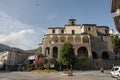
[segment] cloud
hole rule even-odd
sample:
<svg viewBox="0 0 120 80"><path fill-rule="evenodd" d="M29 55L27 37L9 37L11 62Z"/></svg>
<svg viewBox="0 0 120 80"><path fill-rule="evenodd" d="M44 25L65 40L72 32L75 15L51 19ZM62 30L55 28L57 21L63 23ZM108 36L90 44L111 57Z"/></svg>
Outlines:
<svg viewBox="0 0 120 80"><path fill-rule="evenodd" d="M42 29L32 26L27 25L19 21L12 17L1 11L0 12L0 43L6 44L12 47L15 47L20 48L25 50L29 49L33 49L39 46L36 44L39 44L41 40L42 36L43 38L44 33Z"/></svg>
<svg viewBox="0 0 120 80"><path fill-rule="evenodd" d="M12 17L11 17L5 13L1 11L0 12L0 33L4 33L9 32L7 33L14 31L18 31L24 29L30 28L30 26L26 25Z"/></svg>
<svg viewBox="0 0 120 80"><path fill-rule="evenodd" d="M29 47L31 43L34 44L29 40L28 36L30 36L34 31L35 30L28 29L26 30L22 30L18 32L13 32L7 35L5 34L1 34L0 37L0 43L5 43L10 45L11 46L16 46L20 48L26 49L26 47L29 48L27 47L31 48ZM28 47L28 45L29 45L29 46Z"/></svg>

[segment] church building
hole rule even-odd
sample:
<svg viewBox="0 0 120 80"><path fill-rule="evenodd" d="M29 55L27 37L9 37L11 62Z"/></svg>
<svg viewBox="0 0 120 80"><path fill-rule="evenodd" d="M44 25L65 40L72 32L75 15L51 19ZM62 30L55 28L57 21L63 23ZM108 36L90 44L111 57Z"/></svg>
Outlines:
<svg viewBox="0 0 120 80"><path fill-rule="evenodd" d="M49 26L48 31L44 36L42 40L42 41L39 46L42 50L42 54L46 56L47 57L54 58L58 59L60 51L61 45L63 45L64 42L70 42L73 46L75 54L76 57L80 57L81 55L85 55L89 58L94 59L114 59L114 54L111 41L111 38L109 34L109 27L107 26L98 26L95 24L85 24L79 25L81 24L76 24L76 19L69 19L68 24L67 24L63 27L50 27Z"/></svg>

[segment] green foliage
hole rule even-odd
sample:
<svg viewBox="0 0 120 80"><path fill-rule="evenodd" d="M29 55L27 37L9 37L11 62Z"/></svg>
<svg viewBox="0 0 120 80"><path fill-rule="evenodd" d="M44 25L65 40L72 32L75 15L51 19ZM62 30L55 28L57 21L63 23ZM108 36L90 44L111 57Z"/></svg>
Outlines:
<svg viewBox="0 0 120 80"><path fill-rule="evenodd" d="M44 69L46 70L34 70L31 72L58 72L55 70L48 70Z"/></svg>
<svg viewBox="0 0 120 80"><path fill-rule="evenodd" d="M60 50L59 61L60 64L63 65L70 66L72 64L73 65L75 61L75 58L73 45L68 42L67 42L63 44Z"/></svg>
<svg viewBox="0 0 120 80"><path fill-rule="evenodd" d="M23 50L18 48L7 46L9 45L1 44L0 42L0 51L9 50L13 50L14 49L16 51L23 51Z"/></svg>
<svg viewBox="0 0 120 80"><path fill-rule="evenodd" d="M41 70L45 69L44 68L44 65L39 65L37 68Z"/></svg>
<svg viewBox="0 0 120 80"><path fill-rule="evenodd" d="M42 47L38 47L38 48L31 50L25 50L29 53L42 53Z"/></svg>
<svg viewBox="0 0 120 80"><path fill-rule="evenodd" d="M84 56L81 56L80 58L79 56L78 63L81 69L83 69L87 67L88 61L89 60L88 57Z"/></svg>
<svg viewBox="0 0 120 80"><path fill-rule="evenodd" d="M57 63L56 59L50 58L52 59L47 59L47 61L44 65L44 68L47 69L56 69L57 70L59 66L58 61ZM54 67L51 67L51 65L54 65Z"/></svg>
<svg viewBox="0 0 120 80"><path fill-rule="evenodd" d="M34 68L34 64L28 64L26 67L27 71L32 71Z"/></svg>
<svg viewBox="0 0 120 80"><path fill-rule="evenodd" d="M2 44L0 44L0 50L10 50L12 48L10 46Z"/></svg>
<svg viewBox="0 0 120 80"><path fill-rule="evenodd" d="M112 38L112 45L113 47L120 46L120 39L118 38Z"/></svg>
<svg viewBox="0 0 120 80"><path fill-rule="evenodd" d="M44 68L48 70L50 69L50 65L51 64L47 63L45 65L44 63Z"/></svg>

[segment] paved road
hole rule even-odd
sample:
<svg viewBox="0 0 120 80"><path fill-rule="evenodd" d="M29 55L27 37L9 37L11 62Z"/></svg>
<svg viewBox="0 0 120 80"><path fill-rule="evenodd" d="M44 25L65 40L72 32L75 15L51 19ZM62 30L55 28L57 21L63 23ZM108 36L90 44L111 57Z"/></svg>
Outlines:
<svg viewBox="0 0 120 80"><path fill-rule="evenodd" d="M105 73L103 74L98 71L82 71L84 72L80 71L76 71L78 72L74 72L74 76L66 77L68 76L64 76L60 75L64 72L60 72L48 73L43 73L29 72L0 72L0 80L116 80L114 77L113 79L109 73L109 71L105 71Z"/></svg>
<svg viewBox="0 0 120 80"><path fill-rule="evenodd" d="M111 77L111 75L109 71L107 71L104 73L102 73L98 71L82 71L84 72L81 71L73 73L77 76L93 76L106 77Z"/></svg>

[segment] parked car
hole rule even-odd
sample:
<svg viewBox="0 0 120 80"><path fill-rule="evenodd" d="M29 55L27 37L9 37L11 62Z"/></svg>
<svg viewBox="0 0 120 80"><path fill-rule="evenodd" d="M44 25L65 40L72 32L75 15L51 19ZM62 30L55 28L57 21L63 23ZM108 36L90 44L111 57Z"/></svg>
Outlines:
<svg viewBox="0 0 120 80"><path fill-rule="evenodd" d="M112 77L120 77L120 66L114 66L110 72Z"/></svg>

